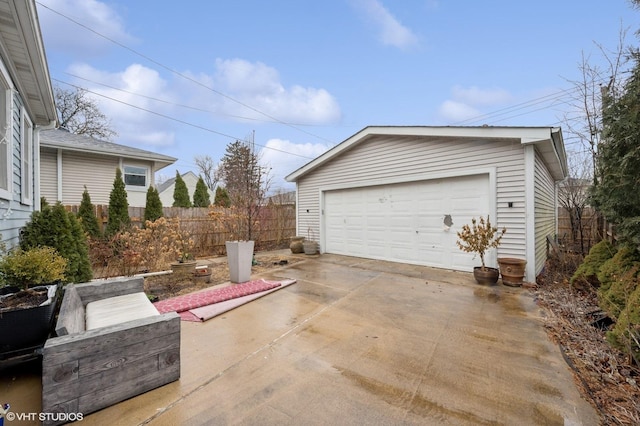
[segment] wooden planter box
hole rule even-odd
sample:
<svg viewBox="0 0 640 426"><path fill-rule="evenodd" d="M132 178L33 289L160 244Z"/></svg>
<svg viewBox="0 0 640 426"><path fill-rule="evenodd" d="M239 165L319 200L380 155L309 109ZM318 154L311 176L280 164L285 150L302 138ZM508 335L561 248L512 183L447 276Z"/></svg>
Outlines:
<svg viewBox="0 0 640 426"><path fill-rule="evenodd" d="M143 278L125 278L66 286L55 331L58 337L48 339L43 349L42 376L42 411L54 413L90 413L179 379L180 375L180 316L175 312L159 314L147 299L144 305L146 309L153 308L154 313L135 314L142 309L135 310L133 319L88 329L85 322L87 304L96 301L111 301L121 296L142 294L141 301L146 297L143 292Z"/></svg>

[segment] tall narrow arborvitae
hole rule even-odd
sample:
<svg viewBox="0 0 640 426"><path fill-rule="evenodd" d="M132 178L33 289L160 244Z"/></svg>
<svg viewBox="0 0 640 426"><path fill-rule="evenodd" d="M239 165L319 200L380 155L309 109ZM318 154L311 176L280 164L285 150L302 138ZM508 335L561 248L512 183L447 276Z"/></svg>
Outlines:
<svg viewBox="0 0 640 426"><path fill-rule="evenodd" d="M173 203L173 207L181 207L185 208L192 207L192 205L186 184L182 178L178 171L176 171L175 183L173 197L174 201Z"/></svg>
<svg viewBox="0 0 640 426"><path fill-rule="evenodd" d="M127 194L122 176L121 169L117 168L112 190L110 196L108 214L108 219L106 233L109 236L113 235L119 231L126 228L130 225L130 218L128 212L128 207Z"/></svg>
<svg viewBox="0 0 640 426"><path fill-rule="evenodd" d="M95 214L95 208L91 201L89 193L85 186L78 212L78 218L83 229L89 236L90 238L95 239L100 238L102 233L100 227L98 220Z"/></svg>

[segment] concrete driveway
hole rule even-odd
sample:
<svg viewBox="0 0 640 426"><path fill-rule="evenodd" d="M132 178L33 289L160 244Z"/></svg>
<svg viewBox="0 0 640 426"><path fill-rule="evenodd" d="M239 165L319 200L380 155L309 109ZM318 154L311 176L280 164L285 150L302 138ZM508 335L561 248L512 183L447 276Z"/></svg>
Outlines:
<svg viewBox="0 0 640 426"><path fill-rule="evenodd" d="M163 425L289 424L293 425L358 424L445 424L478 425L486 424L597 425L600 421L594 409L580 395L557 347L546 337L539 309L528 291L500 286L486 287L477 285L470 274L324 254L261 276L268 279L296 278L297 283L201 324L182 322L181 380L85 417L80 424ZM3 376L0 380L0 399L17 398L20 390Z"/></svg>

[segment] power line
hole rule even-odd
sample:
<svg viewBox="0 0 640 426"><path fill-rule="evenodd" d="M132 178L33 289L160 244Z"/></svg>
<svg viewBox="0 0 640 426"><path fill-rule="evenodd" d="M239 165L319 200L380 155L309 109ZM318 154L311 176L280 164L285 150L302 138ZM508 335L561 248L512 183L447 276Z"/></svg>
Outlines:
<svg viewBox="0 0 640 426"><path fill-rule="evenodd" d="M223 113L189 105L174 102L138 93L120 88L93 80L67 72L63 73L76 79L81 80L96 85L146 99L194 111L207 113L215 115L220 115L250 121L256 121L273 123L277 123L277 121L271 120L267 120L250 117L236 115ZM301 123L295 123L296 126L313 126L313 125ZM90 91L85 88L84 90Z"/></svg>
<svg viewBox="0 0 640 426"><path fill-rule="evenodd" d="M77 89L81 89L93 94L104 98L154 115L189 126L195 128L212 133L235 140L241 140L243 139L217 131L200 125L195 124L164 114L122 101L118 99L107 96L106 95L91 91L76 85L54 78L51 79L54 81L71 86ZM255 144L263 148L306 159L311 160L312 158L298 154L286 151L260 144Z"/></svg>
<svg viewBox="0 0 640 426"><path fill-rule="evenodd" d="M204 88L246 108L264 116L276 122L284 125L311 136L333 144L334 142L320 136L314 134L282 120L234 98L207 85L195 79L185 75L174 69L146 55L139 52L134 49L107 36L70 17L39 2L37 4L85 29L106 40L174 74L184 79Z"/></svg>

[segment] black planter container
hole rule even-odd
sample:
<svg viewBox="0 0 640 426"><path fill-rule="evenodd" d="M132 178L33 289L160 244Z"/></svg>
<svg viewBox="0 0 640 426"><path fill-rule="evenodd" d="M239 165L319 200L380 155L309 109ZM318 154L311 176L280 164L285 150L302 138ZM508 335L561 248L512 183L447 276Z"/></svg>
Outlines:
<svg viewBox="0 0 640 426"><path fill-rule="evenodd" d="M47 339L52 328L57 298L57 285L46 286L48 290L49 299L47 303L36 307L0 312L0 355L4 355L27 348L41 346Z"/></svg>

